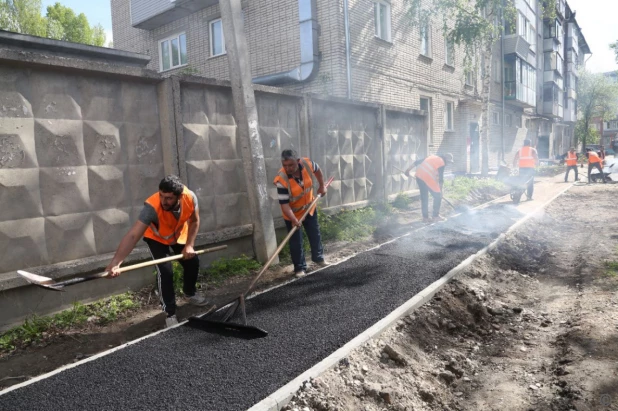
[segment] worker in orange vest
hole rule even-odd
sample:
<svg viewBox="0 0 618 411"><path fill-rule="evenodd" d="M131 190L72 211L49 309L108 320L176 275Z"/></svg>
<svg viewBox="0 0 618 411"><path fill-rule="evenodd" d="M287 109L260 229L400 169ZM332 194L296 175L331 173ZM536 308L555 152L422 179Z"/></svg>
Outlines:
<svg viewBox="0 0 618 411"><path fill-rule="evenodd" d="M591 181L591 172L594 167L599 171L604 183L606 183L605 176L602 169L602 160L598 153L588 147L586 155L588 158L588 183L592 182Z"/></svg>
<svg viewBox="0 0 618 411"><path fill-rule="evenodd" d="M516 154L512 165L519 168L519 175L528 180L527 191L527 199L532 200L534 189L534 184L535 168L538 163L538 154L536 149L531 146L531 140L525 138L524 145Z"/></svg>
<svg viewBox="0 0 618 411"><path fill-rule="evenodd" d="M130 254L140 238L144 238L153 259L163 258L170 255L183 253L184 259L178 260L183 269L183 291L190 304L198 306L204 306L211 305L204 296L196 292L196 284L199 272L199 257L195 254L194 246L200 223L197 196L183 184L177 176L170 175L161 180L158 191L146 200L137 220L129 231L123 238L111 262L106 268L110 278L120 275L119 268L125 258ZM176 316L176 303L173 279L172 262L167 262L156 266L159 297L162 308L167 313L166 326L171 326L178 323Z"/></svg>
<svg viewBox="0 0 618 411"><path fill-rule="evenodd" d="M571 170L574 170L575 174L575 180L573 181L578 181L577 154L574 147L571 147L567 153L565 159L566 167L567 167L564 180L566 184Z"/></svg>
<svg viewBox="0 0 618 411"><path fill-rule="evenodd" d="M410 176L410 172L414 167L418 167L415 174L416 180L420 193L423 222L439 221L445 219L439 215L442 198L442 190L444 170L448 163L454 163L452 153L448 153L441 155L432 155L415 161L405 172L405 176ZM429 193L431 193L433 200L433 209L432 218L430 221L428 211Z"/></svg>
<svg viewBox="0 0 618 411"><path fill-rule="evenodd" d="M327 190L325 186L322 172L317 163L313 162L308 158L299 158L295 150L287 149L282 152L281 157L282 167L273 181L277 189L279 203L288 232L295 226L304 228L310 243L312 261L321 267L329 265L324 259L316 205L301 223L299 220L314 200L313 185L312 177L315 177L319 185L317 192L323 196L326 194ZM296 278L305 276L307 268L303 246L303 239L301 231L297 230L289 240L290 250Z"/></svg>

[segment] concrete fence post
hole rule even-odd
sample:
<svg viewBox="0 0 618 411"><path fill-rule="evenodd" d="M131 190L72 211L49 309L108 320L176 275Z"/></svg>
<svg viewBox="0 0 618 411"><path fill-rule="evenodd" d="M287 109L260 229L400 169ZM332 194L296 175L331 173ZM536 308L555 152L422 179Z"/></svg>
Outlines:
<svg viewBox="0 0 618 411"><path fill-rule="evenodd" d="M177 132L176 127L176 113L175 100L173 85L173 80L170 78L166 78L157 85L157 90L159 111L164 169L165 175L174 174L180 176L179 161L179 153L176 136Z"/></svg>
<svg viewBox="0 0 618 411"><path fill-rule="evenodd" d="M379 156L380 162L379 172L380 174L378 179L380 186L378 187L379 197L384 203L388 202L388 194L386 189L387 185L387 179L389 178L388 161L387 156L388 152L387 145L387 124L386 107L382 104L380 104L378 110L378 120L379 134L381 142L379 146L381 151Z"/></svg>
<svg viewBox="0 0 618 411"><path fill-rule="evenodd" d="M247 188L247 192L254 229L253 233L254 247L256 258L261 262L266 262L276 249L276 237L268 192L267 174L258 123L258 115L252 82L250 61L244 29L241 4L241 0L228 0L219 3L221 11L224 35L230 74L236 121Z"/></svg>

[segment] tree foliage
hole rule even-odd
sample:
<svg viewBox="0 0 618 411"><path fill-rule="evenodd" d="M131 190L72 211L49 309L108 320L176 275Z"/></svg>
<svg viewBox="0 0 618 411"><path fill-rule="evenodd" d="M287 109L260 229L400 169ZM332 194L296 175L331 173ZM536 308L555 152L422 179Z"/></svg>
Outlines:
<svg viewBox="0 0 618 411"><path fill-rule="evenodd" d="M618 39L616 42L612 43L611 43L609 47L613 50L615 54L616 61L618 64Z"/></svg>
<svg viewBox="0 0 618 411"><path fill-rule="evenodd" d="M591 128L593 119L598 118L605 120L609 120L615 117L618 112L618 84L614 80L600 73L593 74L583 69L580 74L577 88L579 120L576 129L576 139L582 142L582 149L584 150L587 144L591 143Z"/></svg>
<svg viewBox="0 0 618 411"><path fill-rule="evenodd" d="M44 17L41 13L42 7L42 0L0 0L0 29L54 39L97 46L103 46L105 42L105 32L101 25L90 26L87 17L82 13L78 15L70 8L58 3L47 7L47 13Z"/></svg>

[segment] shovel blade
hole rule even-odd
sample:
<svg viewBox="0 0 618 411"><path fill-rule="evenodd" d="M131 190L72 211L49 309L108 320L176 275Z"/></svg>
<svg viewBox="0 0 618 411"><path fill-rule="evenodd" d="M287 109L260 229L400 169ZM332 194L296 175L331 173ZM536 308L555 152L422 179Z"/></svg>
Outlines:
<svg viewBox="0 0 618 411"><path fill-rule="evenodd" d="M60 291L64 291L62 286L56 286L54 280L50 278L38 275L22 270L18 270L17 273L23 278L30 283L34 285L38 286L47 290Z"/></svg>
<svg viewBox="0 0 618 411"><path fill-rule="evenodd" d="M249 340L268 336L268 332L257 327L228 322L208 320L197 317L189 317L187 325L190 327L202 330L211 333L224 336L244 339Z"/></svg>

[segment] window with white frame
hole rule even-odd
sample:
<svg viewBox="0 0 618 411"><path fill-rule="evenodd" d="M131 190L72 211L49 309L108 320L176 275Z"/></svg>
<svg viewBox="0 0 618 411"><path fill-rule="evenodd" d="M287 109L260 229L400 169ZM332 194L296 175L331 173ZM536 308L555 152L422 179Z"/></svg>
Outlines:
<svg viewBox="0 0 618 411"><path fill-rule="evenodd" d="M445 63L450 66L454 67L455 63L454 62L455 49L453 41L446 38L445 41Z"/></svg>
<svg viewBox="0 0 618 411"><path fill-rule="evenodd" d="M211 57L222 55L226 53L223 29L221 19L217 19L209 22L210 46L210 53Z"/></svg>
<svg viewBox="0 0 618 411"><path fill-rule="evenodd" d="M432 103L431 98L427 97L420 97L420 109L427 113L427 140L429 145L433 145L432 121Z"/></svg>
<svg viewBox="0 0 618 411"><path fill-rule="evenodd" d="M420 43L421 41L420 50L420 54L421 54L427 57L431 57L431 27L429 23L425 21L420 27Z"/></svg>
<svg viewBox="0 0 618 411"><path fill-rule="evenodd" d="M374 14L375 36L383 40L387 41L391 41L391 6L388 2L381 0L374 0Z"/></svg>
<svg viewBox="0 0 618 411"><path fill-rule="evenodd" d="M516 127L521 128L523 127L522 117L523 116L519 115L517 116L516 117Z"/></svg>
<svg viewBox="0 0 618 411"><path fill-rule="evenodd" d="M454 102L446 102L445 117L445 131L454 131Z"/></svg>
<svg viewBox="0 0 618 411"><path fill-rule="evenodd" d="M186 65L188 63L187 54L186 33L181 33L159 41L160 69L161 71L165 71Z"/></svg>
<svg viewBox="0 0 618 411"><path fill-rule="evenodd" d="M506 114L505 117L505 124L507 127L511 127L512 125L512 115L510 114Z"/></svg>
<svg viewBox="0 0 618 411"><path fill-rule="evenodd" d="M500 123L499 117L499 113L497 112L492 112L492 124L495 125L499 125Z"/></svg>

